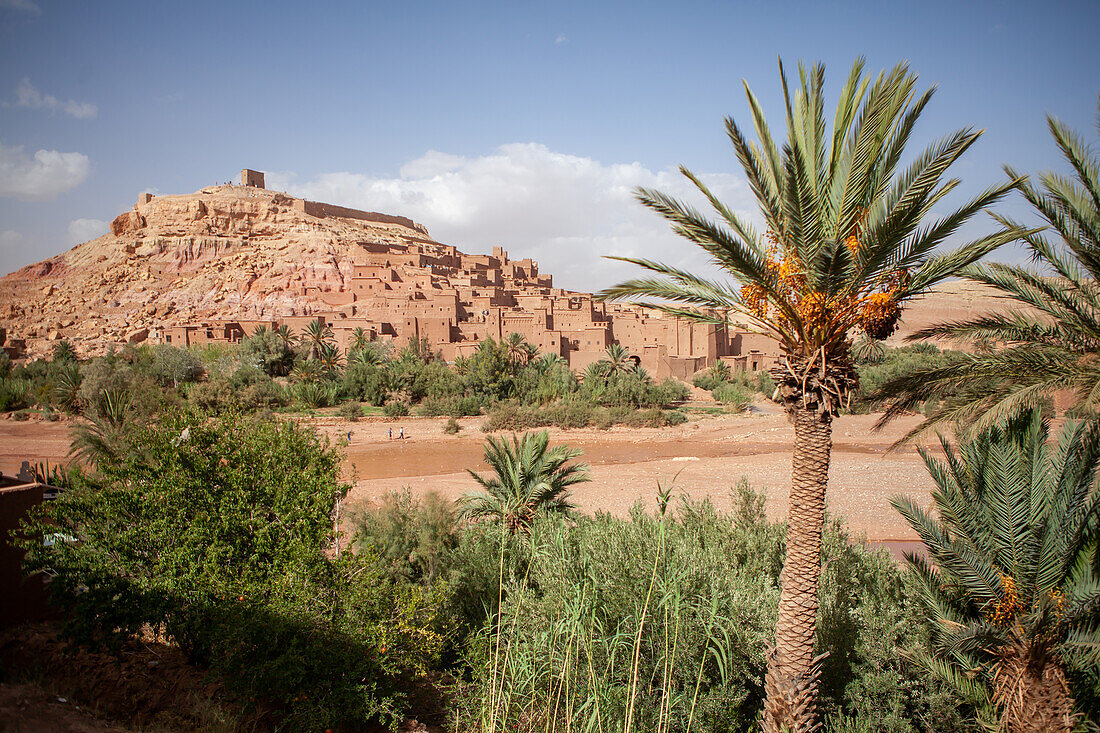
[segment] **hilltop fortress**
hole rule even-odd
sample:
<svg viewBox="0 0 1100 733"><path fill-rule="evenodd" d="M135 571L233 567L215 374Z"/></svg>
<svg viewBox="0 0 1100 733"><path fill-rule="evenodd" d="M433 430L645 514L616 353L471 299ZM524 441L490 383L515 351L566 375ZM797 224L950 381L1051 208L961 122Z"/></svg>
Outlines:
<svg viewBox="0 0 1100 733"><path fill-rule="evenodd" d="M560 355L577 371L603 357L609 344L622 344L656 377L687 377L720 359L750 371L771 366L778 352L774 340L720 326L697 324L632 305L598 303L589 294L558 289L533 259L511 260L504 248L494 247L491 254L471 255L432 239L425 228L409 219L295 198L264 188L264 174L245 169L239 185L218 185L184 196L141 195L133 208L112 220L109 234L0 279L0 320L9 353L39 355L63 337L85 353L98 353L113 343L157 342L178 345L239 342L259 326L287 325L296 332L318 317L333 327L339 347L346 349L355 330L362 327L373 339L425 339L448 360L473 352L483 340L520 333L541 352Z"/></svg>

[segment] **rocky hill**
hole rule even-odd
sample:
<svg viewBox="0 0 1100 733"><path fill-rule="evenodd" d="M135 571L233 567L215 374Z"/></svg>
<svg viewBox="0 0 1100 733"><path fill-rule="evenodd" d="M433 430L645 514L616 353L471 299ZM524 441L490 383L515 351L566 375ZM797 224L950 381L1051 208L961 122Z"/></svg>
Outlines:
<svg viewBox="0 0 1100 733"><path fill-rule="evenodd" d="M203 189L191 195L143 196L132 210L115 217L108 234L0 278L0 325L10 339L25 339L28 355L44 354L55 340L68 339L83 353L95 353L110 343L142 341L148 329L205 320L297 316L331 308L303 291L315 285L314 293L342 289L358 256L370 245L432 242L425 228L407 219L316 204L262 188L229 185Z"/></svg>
<svg viewBox="0 0 1100 733"><path fill-rule="evenodd" d="M8 344L22 340L28 356L45 355L56 341L67 339L83 354L101 353L111 343L142 343L154 330L204 322L259 321L333 312L333 300L325 295L349 291L355 265L369 261L368 252L400 250L415 244L420 251L441 247L421 225L403 217L360 211L298 199L256 186L226 185L203 189L190 195L142 196L132 209L113 219L110 233L58 255L0 278L0 336L6 335ZM1008 307L978 285L952 282L908 307L897 339L916 329L934 323Z"/></svg>

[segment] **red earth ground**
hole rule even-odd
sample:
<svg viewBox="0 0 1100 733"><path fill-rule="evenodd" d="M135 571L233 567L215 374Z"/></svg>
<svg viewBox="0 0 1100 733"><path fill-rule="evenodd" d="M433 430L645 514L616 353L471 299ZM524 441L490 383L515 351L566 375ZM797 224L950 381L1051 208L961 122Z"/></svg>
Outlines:
<svg viewBox="0 0 1100 733"><path fill-rule="evenodd" d="M685 425L661 428L551 429L552 443L566 443L584 450L582 460L590 464L592 481L575 487L573 501L585 512L605 511L623 517L637 501L653 507L659 483L673 485L675 493L697 498L710 497L719 508L729 508L732 490L743 475L756 490L766 493L768 514L775 519L786 514L793 432L785 416L767 401L759 401L747 414L710 416L700 413ZM378 499L388 491L408 488L415 496L432 490L452 499L478 487L465 469L483 470L484 417L459 419L462 431L454 436L443 433L444 418L404 418L399 421L365 420L353 423L335 416L313 419L317 429L345 448L345 476L353 486L343 505L350 509ZM914 446L890 450L891 445L919 421L917 416L903 417L880 432L871 431L878 415L854 415L839 417L834 424L834 444L828 498L830 511L844 517L850 529L877 542L911 541L917 538L888 502L893 495L905 494L927 505L933 485ZM0 419L0 472L15 473L23 460L65 462L72 422L17 421Z"/></svg>

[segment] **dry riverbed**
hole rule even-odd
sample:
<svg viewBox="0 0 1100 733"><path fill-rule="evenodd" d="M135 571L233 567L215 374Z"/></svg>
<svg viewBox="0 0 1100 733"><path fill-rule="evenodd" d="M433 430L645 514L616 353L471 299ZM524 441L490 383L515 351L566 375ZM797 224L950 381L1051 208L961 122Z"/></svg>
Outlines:
<svg viewBox="0 0 1100 733"><path fill-rule="evenodd" d="M552 444L566 442L585 451L582 460L590 464L592 481L576 487L573 498L583 511L625 515L636 502L653 507L659 483L674 485L674 493L700 498L709 496L719 508L729 508L735 483L744 475L755 489L766 492L768 516L781 517L786 513L793 432L785 417L763 402L751 414L700 416L683 425L670 428L551 430ZM363 421L352 423L332 417L316 421L318 430L343 446L352 437L346 447L345 477L353 486L344 505L349 508L368 504L390 491L408 487L415 496L433 490L453 499L478 487L465 469L484 470L482 417L459 419L462 431L454 436L443 433L444 418L405 418L395 422ZM830 511L843 516L852 530L876 541L909 541L917 538L889 504L889 497L904 493L927 505L932 484L914 447L888 451L889 446L919 420L915 416L900 420L878 434L871 431L876 415L838 417L834 424L834 444L828 498ZM60 462L65 459L72 423L0 420L0 472L15 473L22 460Z"/></svg>

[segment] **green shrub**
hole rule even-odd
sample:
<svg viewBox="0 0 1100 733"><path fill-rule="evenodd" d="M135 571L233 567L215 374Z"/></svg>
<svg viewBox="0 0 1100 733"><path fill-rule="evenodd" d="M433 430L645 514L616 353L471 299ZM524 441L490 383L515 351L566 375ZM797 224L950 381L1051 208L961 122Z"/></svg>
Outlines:
<svg viewBox="0 0 1100 733"><path fill-rule="evenodd" d="M373 553L327 555L335 540L331 516L335 502L347 489L337 481L342 457L310 431L289 422L261 422L234 415L212 420L199 416L170 418L133 436L130 452L99 461L96 474L73 473L71 487L58 500L39 507L24 532L29 570L51 570L50 590L67 615L67 632L79 641L111 643L149 627L168 635L193 661L206 665L241 700L255 700L278 712L285 728L299 730L364 724L376 716L393 723L401 719L404 694L413 679L435 665L444 639L436 610L443 601L433 590L396 581ZM42 534L78 539L43 545Z"/></svg>
<svg viewBox="0 0 1100 733"><path fill-rule="evenodd" d="M390 401L385 404L383 408L383 412L386 417L393 418L407 416L409 413L409 408L408 404L402 401Z"/></svg>
<svg viewBox="0 0 1100 733"><path fill-rule="evenodd" d="M29 385L26 380L3 376L0 380L0 412L6 412L20 409L29 406Z"/></svg>
<svg viewBox="0 0 1100 733"><path fill-rule="evenodd" d="M566 429L574 429L586 427L590 424L595 410L592 405L582 400L564 400L548 408L543 408L547 413L547 419L550 424ZM534 408L536 412L540 408Z"/></svg>
<svg viewBox="0 0 1100 733"><path fill-rule="evenodd" d="M152 360L148 368L150 374L163 387L178 387L182 384L196 381L203 376L204 370L203 364L194 352L165 344L152 346Z"/></svg>
<svg viewBox="0 0 1100 733"><path fill-rule="evenodd" d="M340 416L352 422L358 421L359 418L363 416L363 410L361 404L357 402L345 402L340 406L339 413Z"/></svg>
<svg viewBox="0 0 1100 733"><path fill-rule="evenodd" d="M496 592L494 571L504 577L500 614L489 600L482 627L466 643L474 681L455 702L458 729L485 728L491 718L496 730L529 729L526 721L558 720L561 730L582 730L586 717L561 718L561 710L599 711L605 726L620 727L630 708L636 730L687 730L710 731L751 730L762 706L766 654L775 622L783 555L784 525L765 520L763 499L742 482L732 512L720 512L708 501L683 501L675 512L648 514L636 508L628 521L602 514L571 524L539 519L528 536L509 543L500 562L500 545L483 536L460 541L455 551L458 578L468 563L480 569L456 584L456 593ZM915 602L892 558L884 552L868 552L831 521L826 528L817 651L830 653L824 664L819 705L833 731L853 720L865 730L916 733L935 720L935 730L966 731L959 708L941 686L897 654L916 640Z"/></svg>
<svg viewBox="0 0 1100 733"><path fill-rule="evenodd" d="M12 416L14 420L19 421L25 421L29 419L31 415L31 411L28 409L21 409L14 412Z"/></svg>
<svg viewBox="0 0 1100 733"><path fill-rule="evenodd" d="M754 397L752 392L740 384L725 383L716 387L712 392L716 401L720 402L728 408L736 412L741 412L748 408L752 403Z"/></svg>
<svg viewBox="0 0 1100 733"><path fill-rule="evenodd" d="M532 428L545 427L551 424L546 411L522 406L514 402L506 401L497 403L488 410L486 419L482 426L484 432L510 431L521 432Z"/></svg>
<svg viewBox="0 0 1100 733"><path fill-rule="evenodd" d="M388 571L394 579L429 582L441 577L450 569L451 555L459 540L460 530L454 503L431 491L414 500L407 488L399 492L390 490L379 500L378 505L365 511L352 512L349 522L353 528L353 546L359 551L371 551L383 560Z"/></svg>
<svg viewBox="0 0 1100 733"><path fill-rule="evenodd" d="M682 412L675 410L664 412L664 420L667 425L672 426L680 425L688 422L688 417Z"/></svg>
<svg viewBox="0 0 1100 733"><path fill-rule="evenodd" d="M417 414L430 417L445 416L460 417L480 415L481 411L480 402L474 397L451 396L447 397L429 397L423 400L417 408Z"/></svg>
<svg viewBox="0 0 1100 733"><path fill-rule="evenodd" d="M365 363L356 362L350 363L343 376L343 385L345 393L354 399L370 403L375 406L382 406L390 390L390 381L383 367Z"/></svg>
<svg viewBox="0 0 1100 733"><path fill-rule="evenodd" d="M327 407L335 404L338 400L338 387L335 383L312 382L302 382L294 386L294 394L298 401L309 407L318 408Z"/></svg>
<svg viewBox="0 0 1100 733"><path fill-rule="evenodd" d="M455 417L451 416L443 426L443 432L450 435L455 435L460 432L461 428Z"/></svg>

